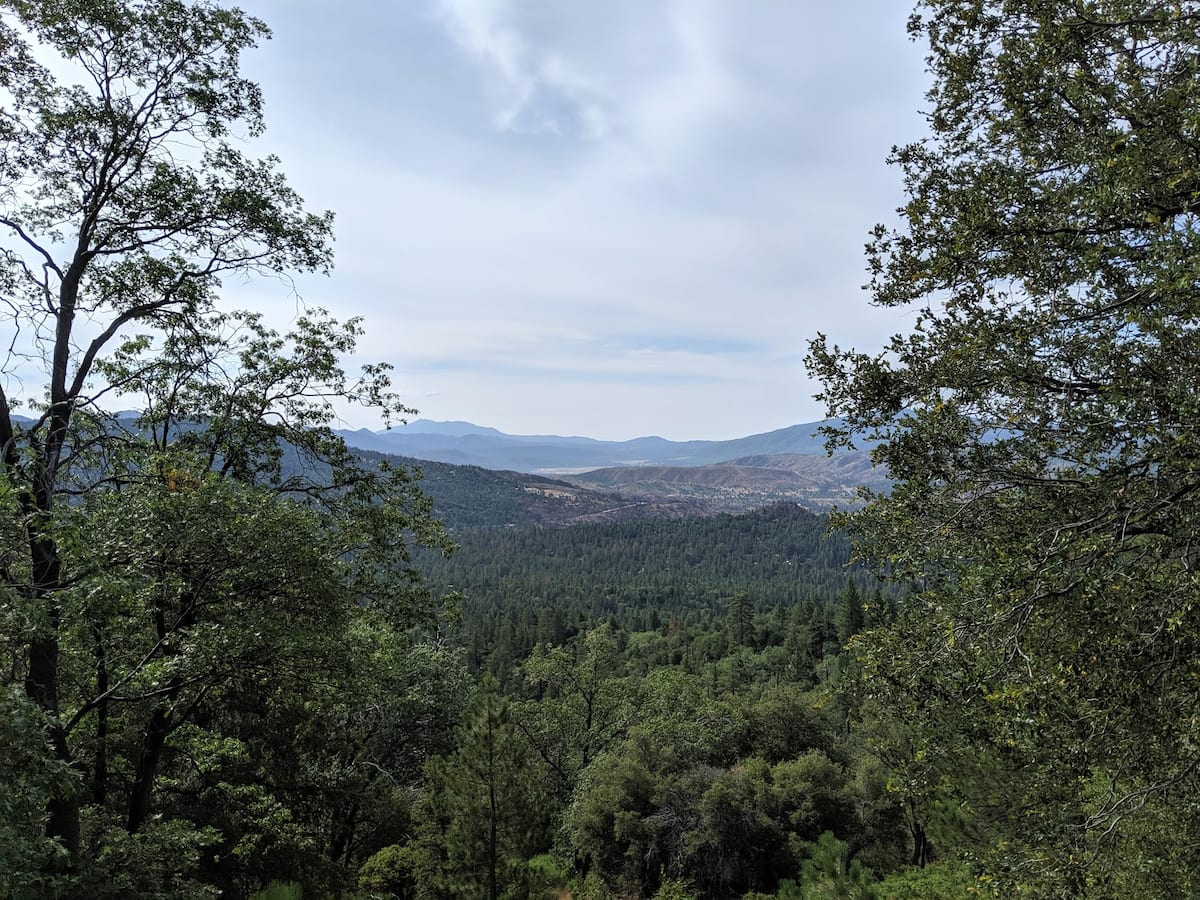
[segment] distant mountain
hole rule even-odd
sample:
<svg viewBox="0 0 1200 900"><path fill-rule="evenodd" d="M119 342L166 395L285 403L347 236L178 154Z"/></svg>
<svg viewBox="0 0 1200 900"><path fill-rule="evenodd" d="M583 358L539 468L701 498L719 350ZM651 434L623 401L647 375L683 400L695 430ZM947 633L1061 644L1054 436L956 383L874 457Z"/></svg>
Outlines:
<svg viewBox="0 0 1200 900"><path fill-rule="evenodd" d="M816 432L823 423L809 423L734 440L673 442L657 436L618 442L549 435L518 436L465 422L417 421L389 432L340 431L343 438L364 457L385 456L423 473L423 490L434 500L434 514L452 528L516 526L554 526L747 512L777 502L790 502L815 511L853 504L858 486L886 487L886 477L872 469L867 451L850 451L828 456ZM113 415L120 427L130 427L139 414L126 410ZM302 465L286 447L283 463L286 471Z"/></svg>
<svg viewBox="0 0 1200 900"><path fill-rule="evenodd" d="M496 428L475 425L469 422L457 421L436 421L424 419L418 419L403 426L404 431L411 434L436 434L459 437L470 435L484 435L500 437L507 437ZM382 436L386 436L389 432L378 432Z"/></svg>
<svg viewBox="0 0 1200 900"><path fill-rule="evenodd" d="M603 441L585 437L548 435L513 435L468 423L421 420L387 432L357 431L341 432L347 443L356 448L403 457L426 472L425 490L435 499L435 512L452 526L541 524L548 525L749 511L774 502L793 502L815 511L854 504L858 487L886 488L886 476L874 469L864 449L827 455L818 429L827 422L807 423L734 440L677 442L654 436L624 441Z"/></svg>
<svg viewBox="0 0 1200 900"><path fill-rule="evenodd" d="M643 501L673 502L690 501L714 512L743 512L781 501L791 501L814 511L855 503L858 486L865 485L877 489L886 488L887 480L871 463L869 452L860 450L829 457L824 454L765 454L739 458L721 464L695 467L666 466L611 467L563 477L564 481L594 490L615 492L627 497Z"/></svg>
<svg viewBox="0 0 1200 900"><path fill-rule="evenodd" d="M388 431L374 432L366 429L340 432L349 445L357 448L439 462L544 475L575 474L598 468L631 466L704 466L753 455L802 454L824 456L823 439L816 433L822 422L802 424L758 435L724 441L672 441L659 437L643 437L625 441L603 441L585 437L546 435L513 435L467 423L420 420Z"/></svg>
<svg viewBox="0 0 1200 900"><path fill-rule="evenodd" d="M371 451L358 451L367 460L384 457L421 473L421 490L433 500L433 515L453 530L478 527L566 526L570 525L633 521L651 518L679 518L706 515L719 510L682 496L675 498L634 498L531 474L400 457Z"/></svg>

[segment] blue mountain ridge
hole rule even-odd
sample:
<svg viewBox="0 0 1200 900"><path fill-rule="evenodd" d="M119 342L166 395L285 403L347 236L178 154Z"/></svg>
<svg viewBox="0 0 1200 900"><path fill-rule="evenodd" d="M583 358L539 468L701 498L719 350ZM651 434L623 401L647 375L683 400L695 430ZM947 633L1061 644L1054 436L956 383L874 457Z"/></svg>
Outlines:
<svg viewBox="0 0 1200 900"><path fill-rule="evenodd" d="M562 474L606 467L647 465L692 467L714 464L745 456L783 454L825 455L824 440L817 430L830 422L804 423L765 433L724 441L700 440L672 441L654 435L623 441L607 441L577 436L539 435L513 435L465 422L442 422L420 419L388 431L348 430L339 432L351 447L440 462L536 474Z"/></svg>

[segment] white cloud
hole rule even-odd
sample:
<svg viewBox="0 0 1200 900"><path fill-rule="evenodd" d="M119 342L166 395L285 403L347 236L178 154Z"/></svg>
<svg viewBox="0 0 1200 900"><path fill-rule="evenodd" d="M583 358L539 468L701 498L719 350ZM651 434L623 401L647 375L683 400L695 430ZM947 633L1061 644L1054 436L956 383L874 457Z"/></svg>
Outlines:
<svg viewBox="0 0 1200 900"><path fill-rule="evenodd" d="M451 32L463 49L474 57L484 69L485 81L490 87L490 92L500 102L495 121L499 128L512 129L536 90L536 81L526 64L527 45L515 29L506 23L507 4L500 0L438 0Z"/></svg>
<svg viewBox="0 0 1200 900"><path fill-rule="evenodd" d="M621 0L600 4L571 4L506 0L437 0L438 18L461 49L480 67L480 90L491 99L496 128L588 140L614 138L650 159L661 161L714 119L714 113L736 100L736 87L723 65L712 25L718 5L700 0L657 5Z"/></svg>
<svg viewBox="0 0 1200 900"><path fill-rule="evenodd" d="M905 44L903 9L869 0L752 4L730 0L578 0L426 0L426 5L346 1L332 18L319 0L251 0L244 4L274 26L278 36L255 63L268 100L268 137L303 195L338 212L338 268L330 282L303 282L307 300L368 318L367 355L391 358L426 415L472 419L514 431L576 430L614 438L652 430L674 437L734 436L820 416L799 361L806 339L821 329L848 343L871 346L906 322L866 307L862 247L869 229L899 202L898 175L882 166L889 147L919 133L920 51Z"/></svg>

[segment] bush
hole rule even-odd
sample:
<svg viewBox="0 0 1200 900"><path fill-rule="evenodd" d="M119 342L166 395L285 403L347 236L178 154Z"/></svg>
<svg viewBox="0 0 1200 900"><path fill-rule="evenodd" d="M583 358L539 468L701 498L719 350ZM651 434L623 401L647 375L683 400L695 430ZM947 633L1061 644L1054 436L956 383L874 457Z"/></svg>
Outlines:
<svg viewBox="0 0 1200 900"><path fill-rule="evenodd" d="M400 900L415 900L418 876L423 856L422 851L410 843L405 846L391 845L380 850L370 857L359 870L359 888L372 898L382 898Z"/></svg>

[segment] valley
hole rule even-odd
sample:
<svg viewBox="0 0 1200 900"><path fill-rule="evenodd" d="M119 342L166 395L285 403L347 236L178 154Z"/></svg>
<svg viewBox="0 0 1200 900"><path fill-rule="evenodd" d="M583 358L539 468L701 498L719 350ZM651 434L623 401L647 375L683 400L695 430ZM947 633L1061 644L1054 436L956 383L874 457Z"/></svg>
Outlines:
<svg viewBox="0 0 1200 900"><path fill-rule="evenodd" d="M859 486L886 491L887 479L873 465L866 449L826 454L816 433L822 423L813 423L730 441L669 442L656 437L618 443L552 436L514 436L464 423L419 422L391 432L342 432L343 437L366 457L398 457L398 462L422 472L422 488L433 498L435 514L451 528L531 525L558 527L576 524L687 517L751 511L773 503L788 502L815 511L855 505ZM636 456L641 461L579 470L580 461Z"/></svg>

